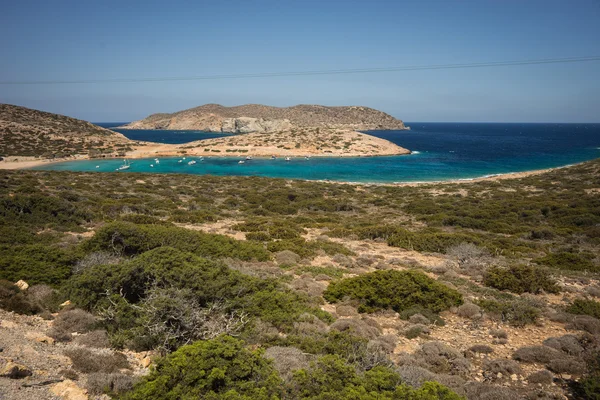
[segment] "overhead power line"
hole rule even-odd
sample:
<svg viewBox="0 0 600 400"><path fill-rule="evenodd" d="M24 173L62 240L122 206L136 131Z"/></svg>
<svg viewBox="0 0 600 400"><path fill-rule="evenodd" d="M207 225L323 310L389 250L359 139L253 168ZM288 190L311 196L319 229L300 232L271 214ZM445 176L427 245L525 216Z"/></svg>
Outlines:
<svg viewBox="0 0 600 400"><path fill-rule="evenodd" d="M504 61L474 63L448 64L406 66L379 68L341 69L280 72L273 72L238 74L207 75L180 77L123 78L105 79L61 80L35 80L13 81L0 81L0 85L37 85L115 83L157 82L176 81L217 80L233 79L256 78L286 77L328 75L393 72L429 70L456 69L496 67L531 65L587 62L600 61L600 56L580 57Z"/></svg>

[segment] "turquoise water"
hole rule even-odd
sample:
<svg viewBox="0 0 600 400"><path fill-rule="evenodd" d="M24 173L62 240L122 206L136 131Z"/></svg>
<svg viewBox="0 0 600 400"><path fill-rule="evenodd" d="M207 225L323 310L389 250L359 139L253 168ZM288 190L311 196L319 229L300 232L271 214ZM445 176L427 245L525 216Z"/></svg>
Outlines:
<svg viewBox="0 0 600 400"><path fill-rule="evenodd" d="M405 156L357 158L297 158L287 162L283 159L254 159L239 165L240 157L223 157L205 158L203 162L197 157L188 158L180 163L181 158L161 158L159 165L152 159L134 159L129 170L118 173L140 172L254 176L359 182L399 182L432 181L455 179L469 179L484 176L562 166L600 157L600 124L502 124L460 123L408 123L412 131L375 131L369 133L392 141L415 152ZM114 172L124 160L105 160L75 161L45 165L35 169L109 172ZM150 131L155 141L173 140L172 133L168 131ZM193 159L198 160L194 166L186 163ZM129 131L123 130L122 134L129 135ZM191 131L190 135L202 135Z"/></svg>

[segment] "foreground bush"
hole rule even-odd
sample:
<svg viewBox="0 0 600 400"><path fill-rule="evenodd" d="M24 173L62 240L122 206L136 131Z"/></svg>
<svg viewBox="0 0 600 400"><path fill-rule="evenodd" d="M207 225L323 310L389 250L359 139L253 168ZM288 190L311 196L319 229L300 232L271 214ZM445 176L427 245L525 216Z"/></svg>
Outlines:
<svg viewBox="0 0 600 400"><path fill-rule="evenodd" d="M535 323L541 314L539 309L525 301L520 300L504 301L499 302L497 301L484 299L477 302L480 307L503 322L507 322L514 326L519 327Z"/></svg>
<svg viewBox="0 0 600 400"><path fill-rule="evenodd" d="M366 400L434 400L438 399L457 400L463 399L443 385L433 382L426 382L417 390L402 383L400 376L392 369L379 366L362 373L357 372L356 368L334 354L322 357L308 367L294 371L285 386L269 358L265 358L260 350L250 350L245 347L243 342L226 336L222 336L213 340L197 342L181 348L176 352L158 362L156 368L127 394L123 398L129 400L148 399L200 398L209 400L226 399L261 400L288 399L319 400L343 400L347 399ZM306 367L306 362L297 365Z"/></svg>
<svg viewBox="0 0 600 400"><path fill-rule="evenodd" d="M459 292L440 283L420 272L414 271L403 271L390 270L386 271L378 271L352 278L345 279L331 283L324 293L325 299L334 303L348 297L361 302L359 312L373 312L383 309L393 309L399 313L416 305L433 312L439 312L454 306L462 305L462 296Z"/></svg>
<svg viewBox="0 0 600 400"><path fill-rule="evenodd" d="M555 281L549 277L547 272L539 268L525 265L514 265L507 268L497 267L493 267L489 269L484 277L484 285L501 290L507 290L514 293L521 294L525 292L530 293L537 294L543 291L549 293L558 293L560 290Z"/></svg>
<svg viewBox="0 0 600 400"><path fill-rule="evenodd" d="M279 397L282 393L282 382L272 365L258 350L252 351L245 348L243 342L227 336L223 336L213 340L201 341L185 346L158 362L155 369L136 386L132 392L124 396L124 399L132 400L190 398L215 399L241 399L266 400Z"/></svg>
<svg viewBox="0 0 600 400"><path fill-rule="evenodd" d="M137 255L149 250L163 246L173 247L179 250L192 253L204 257L217 258L230 257L248 261L254 260L261 261L266 261L270 259L270 254L261 244L248 241L239 241L225 236L205 233L172 226L152 225L138 225L127 222L116 222L107 225L98 230L93 238L85 244L84 248L89 251L111 251L128 256Z"/></svg>
<svg viewBox="0 0 600 400"><path fill-rule="evenodd" d="M74 276L64 288L71 301L84 309L102 311L105 327L112 336L115 345L125 345L141 350L159 347L169 351L193 340L210 338L219 333L237 334L250 317L258 317L280 329L290 329L302 313L309 313L329 321L331 317L313 305L308 297L282 287L278 281L247 276L226 266L220 262L206 259L168 247L161 247L149 251L128 262L112 265L101 265L89 268Z"/></svg>

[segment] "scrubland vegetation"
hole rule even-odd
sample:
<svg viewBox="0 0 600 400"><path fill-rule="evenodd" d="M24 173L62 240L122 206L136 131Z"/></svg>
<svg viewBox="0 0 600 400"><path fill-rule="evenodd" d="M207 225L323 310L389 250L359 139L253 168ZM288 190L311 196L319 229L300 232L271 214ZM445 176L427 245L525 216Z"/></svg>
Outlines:
<svg viewBox="0 0 600 400"><path fill-rule="evenodd" d="M515 180L411 187L361 186L257 178L21 171L0 171L0 308L54 320L50 336L58 342L77 345L66 352L91 393L129 399L159 398L251 399L557 399L566 394L573 398L600 399L600 285L600 162L596 161L542 175ZM137 378L122 372L130 367L121 352L125 349L155 353L155 366L145 377ZM87 362L94 347L109 347L92 364ZM474 342L468 335L482 331L485 342ZM31 286L23 291L13 284L24 279ZM387 256L392 249L405 257Z"/></svg>

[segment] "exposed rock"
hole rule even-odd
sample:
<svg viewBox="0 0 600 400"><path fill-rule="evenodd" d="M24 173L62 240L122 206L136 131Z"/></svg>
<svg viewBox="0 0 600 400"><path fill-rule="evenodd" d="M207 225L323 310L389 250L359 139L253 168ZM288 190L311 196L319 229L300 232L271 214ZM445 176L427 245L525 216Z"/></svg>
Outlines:
<svg viewBox="0 0 600 400"><path fill-rule="evenodd" d="M56 342L55 341L54 339L46 335L42 334L38 332L27 332L25 335L26 338L40 343L44 343L52 345Z"/></svg>
<svg viewBox="0 0 600 400"><path fill-rule="evenodd" d="M252 104L232 107L226 107L215 104L207 104L198 107L169 114L153 114L142 120L133 122L122 127L132 129L193 129L217 132L244 133L257 132L274 132L296 128L338 128L358 130L393 129L407 129L401 121L385 113L368 107L352 106L329 107L317 105L300 105L284 108Z"/></svg>
<svg viewBox="0 0 600 400"><path fill-rule="evenodd" d="M72 304L70 300L68 300L64 302L59 305L59 307L63 308Z"/></svg>
<svg viewBox="0 0 600 400"><path fill-rule="evenodd" d="M15 284L21 291L25 291L29 288L29 284L25 281L24 280L20 280L15 283Z"/></svg>
<svg viewBox="0 0 600 400"><path fill-rule="evenodd" d="M61 397L66 400L87 400L88 398L86 391L80 388L71 380L67 379L51 387L51 392L57 396Z"/></svg>
<svg viewBox="0 0 600 400"><path fill-rule="evenodd" d="M8 362L0 371L0 377L6 377L12 379L21 379L32 375L33 373L31 369L26 366L16 363L12 362Z"/></svg>

